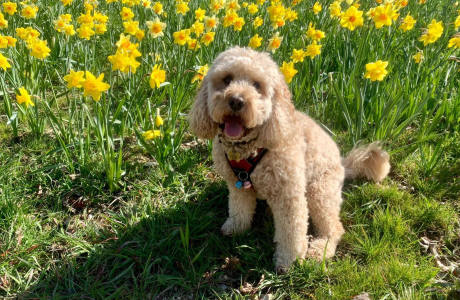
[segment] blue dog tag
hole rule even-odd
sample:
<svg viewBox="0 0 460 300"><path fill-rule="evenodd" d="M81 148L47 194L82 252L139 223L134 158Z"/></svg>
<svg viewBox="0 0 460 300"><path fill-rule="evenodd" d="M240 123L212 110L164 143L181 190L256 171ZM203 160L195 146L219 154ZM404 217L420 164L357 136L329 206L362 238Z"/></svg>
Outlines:
<svg viewBox="0 0 460 300"><path fill-rule="evenodd" d="M241 189L243 186L243 182L241 181L237 181L235 184L235 186L239 189Z"/></svg>

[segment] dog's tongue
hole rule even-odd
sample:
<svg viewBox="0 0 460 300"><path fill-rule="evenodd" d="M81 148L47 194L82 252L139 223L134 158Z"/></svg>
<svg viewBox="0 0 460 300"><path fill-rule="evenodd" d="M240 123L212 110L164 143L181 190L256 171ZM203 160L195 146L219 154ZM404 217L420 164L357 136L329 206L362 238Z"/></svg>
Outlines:
<svg viewBox="0 0 460 300"><path fill-rule="evenodd" d="M243 130L243 125L236 119L230 119L225 122L225 126L224 130L225 134L231 137L236 137L240 136Z"/></svg>

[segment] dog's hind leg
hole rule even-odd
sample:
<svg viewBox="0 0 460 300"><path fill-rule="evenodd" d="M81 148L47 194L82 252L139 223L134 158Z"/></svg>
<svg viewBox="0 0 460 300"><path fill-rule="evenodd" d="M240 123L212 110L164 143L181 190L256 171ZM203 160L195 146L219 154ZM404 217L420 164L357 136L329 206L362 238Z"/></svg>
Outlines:
<svg viewBox="0 0 460 300"><path fill-rule="evenodd" d="M250 228L250 227L256 207L256 194L254 190L250 189L240 189L236 188L233 184L228 184L229 188L229 217L223 225L220 231L225 235L230 235L244 232L245 231Z"/></svg>
<svg viewBox="0 0 460 300"><path fill-rule="evenodd" d="M336 248L344 232L344 230L339 216L342 199L343 169L341 166L334 169L326 171L321 177L317 178L308 185L307 190L307 198L308 206L314 229L314 239L310 244L307 253L307 257L311 257L322 261L323 257L330 258L335 254Z"/></svg>

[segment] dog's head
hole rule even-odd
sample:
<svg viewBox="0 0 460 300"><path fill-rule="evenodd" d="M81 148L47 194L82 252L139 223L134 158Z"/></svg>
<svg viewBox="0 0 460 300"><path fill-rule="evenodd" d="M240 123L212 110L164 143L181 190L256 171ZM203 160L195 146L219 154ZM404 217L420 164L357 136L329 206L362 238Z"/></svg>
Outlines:
<svg viewBox="0 0 460 300"><path fill-rule="evenodd" d="M290 135L292 126L294 109L291 100L290 92L278 67L268 54L257 52L251 49L235 47L220 54L216 59L212 67L204 78L189 115L190 126L197 136L211 140L216 134L219 126L222 130L224 138L230 141L238 141L250 134L257 137L258 142L262 147L273 148Z"/></svg>

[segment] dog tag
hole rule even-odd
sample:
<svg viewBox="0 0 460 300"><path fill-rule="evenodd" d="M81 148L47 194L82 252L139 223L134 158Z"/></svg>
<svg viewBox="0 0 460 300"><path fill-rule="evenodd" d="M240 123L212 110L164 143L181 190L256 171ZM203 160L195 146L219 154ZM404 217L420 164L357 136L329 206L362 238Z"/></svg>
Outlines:
<svg viewBox="0 0 460 300"><path fill-rule="evenodd" d="M235 186L239 189L243 188L244 184L242 181L237 181L235 184Z"/></svg>
<svg viewBox="0 0 460 300"><path fill-rule="evenodd" d="M252 186L251 182L250 181L246 181L243 183L243 187L246 189L253 187Z"/></svg>
<svg viewBox="0 0 460 300"><path fill-rule="evenodd" d="M240 160L240 153L231 151L230 149L228 152L228 158L230 161L235 160L237 162L241 161Z"/></svg>

